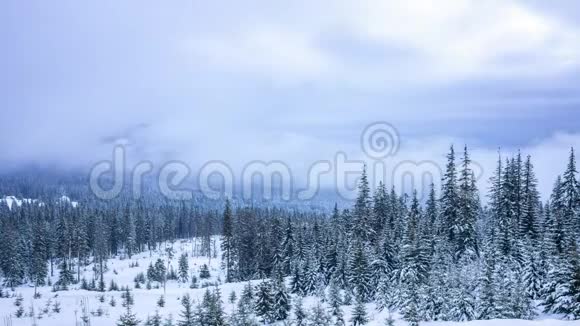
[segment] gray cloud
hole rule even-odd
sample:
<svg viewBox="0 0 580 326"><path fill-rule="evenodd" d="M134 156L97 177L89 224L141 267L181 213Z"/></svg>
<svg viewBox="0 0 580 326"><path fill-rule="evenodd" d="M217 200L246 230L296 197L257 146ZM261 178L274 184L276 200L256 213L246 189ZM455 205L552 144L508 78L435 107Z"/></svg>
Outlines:
<svg viewBox="0 0 580 326"><path fill-rule="evenodd" d="M360 130L373 121L389 121L402 132L402 158L442 160L449 144L471 144L486 162L494 163L495 149L501 145L508 151L520 147L544 159L543 150L565 159L567 148L576 143L579 97L575 48L578 26L568 15L567 4L559 11L515 1L493 2L483 7L467 0L471 7L459 8L447 2L423 19L445 29L438 33L427 25L382 25L380 2L364 1L358 6L344 2L296 3L284 10L260 1L237 5L201 2L173 4L101 1L81 4L9 1L5 12L7 27L0 32L8 50L0 53L0 105L4 163L38 162L84 167L110 157L113 143L128 142L132 160L147 159L156 161L183 160L196 167L211 159L225 160L238 169L251 160L284 160L302 175L310 162L331 157L340 149L355 157L362 155L358 146ZM500 23L497 31L457 25L466 17L478 22L503 17L500 12L507 7L523 29ZM386 4L410 17L419 14L411 1L408 8ZM523 43L511 44L503 35L525 35ZM463 55L456 44L463 44L469 51ZM528 34L527 30L536 28L544 33ZM544 172L545 178L553 178L553 172ZM497 41L486 48L488 38ZM555 144L554 152L543 144ZM538 40L529 35L544 35Z"/></svg>

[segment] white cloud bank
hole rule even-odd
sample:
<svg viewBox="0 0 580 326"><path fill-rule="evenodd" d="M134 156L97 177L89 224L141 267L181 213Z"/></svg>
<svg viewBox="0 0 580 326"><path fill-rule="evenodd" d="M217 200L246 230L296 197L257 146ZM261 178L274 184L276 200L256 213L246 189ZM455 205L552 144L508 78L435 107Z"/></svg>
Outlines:
<svg viewBox="0 0 580 326"><path fill-rule="evenodd" d="M379 82L431 82L452 81L475 77L505 78L555 74L580 66L580 29L528 7L524 2L510 1L443 0L434 2L417 0L401 1L360 0L354 1L301 2L294 5L291 16L281 11L247 12L241 7L238 14L252 17L251 22L238 25L230 21L220 21L227 26L221 26L220 31L201 34L188 42L188 53L201 62L222 70L255 74L268 77L275 81L320 82L346 82L366 85ZM344 55L347 50L328 47L327 40L336 38L356 42L384 50L385 59L366 63ZM403 49L406 54L393 59L388 49ZM231 22L231 31L227 27Z"/></svg>

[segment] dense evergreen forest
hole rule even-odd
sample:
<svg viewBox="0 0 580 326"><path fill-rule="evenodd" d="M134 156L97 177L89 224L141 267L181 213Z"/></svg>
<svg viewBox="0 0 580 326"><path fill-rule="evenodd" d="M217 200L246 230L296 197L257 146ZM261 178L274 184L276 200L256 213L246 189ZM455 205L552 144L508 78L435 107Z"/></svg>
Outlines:
<svg viewBox="0 0 580 326"><path fill-rule="evenodd" d="M74 206L67 202L51 200L50 193L59 189L43 189L40 180L35 190L21 184L31 184L17 178L3 178L0 187L4 195L27 195L39 200L9 207L6 203L0 205L0 274L4 288L13 288L23 284L46 285L48 275L60 271L55 290L65 290L69 284L81 282L81 268L93 261L101 270L92 281L95 289L104 291L108 281L102 277L108 259L120 255L130 257L137 253L152 250L177 239L198 238L200 252L212 258L220 245L227 283L263 279L278 280L258 287L256 314L282 320L288 317L287 310L275 308L282 301L274 295L284 279L288 280L289 291L299 296L318 296L332 305L356 303L360 319L353 324L364 324L364 303L375 302L380 310L399 311L412 325L422 321L464 321L476 319L533 319L539 309L569 319L580 319L580 263L577 244L580 237L580 188L573 149L568 160L562 159L563 174L555 180L552 193L544 204L540 201L532 158L520 155L499 159L488 189L478 189L467 148L458 156L451 147L440 190L431 185L426 202L420 202L417 193L400 194L381 183L375 188L370 185L364 170L359 181L359 194L352 207L323 213L291 209L236 205L234 200L216 203L166 201L151 195L137 200L124 197L105 202L92 199L79 184L67 190L67 181L59 185L80 205ZM332 313L339 325L340 308ZM221 237L220 243L211 242L213 234Z"/></svg>

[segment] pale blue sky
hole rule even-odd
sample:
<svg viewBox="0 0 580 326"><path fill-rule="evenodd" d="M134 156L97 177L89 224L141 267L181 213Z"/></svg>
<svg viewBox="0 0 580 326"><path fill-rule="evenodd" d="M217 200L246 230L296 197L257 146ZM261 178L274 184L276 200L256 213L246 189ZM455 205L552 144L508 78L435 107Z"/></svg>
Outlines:
<svg viewBox="0 0 580 326"><path fill-rule="evenodd" d="M424 1L294 1L288 6L273 5L271 1L132 1L32 1L4 0L0 5L0 108L2 115L3 162L46 161L77 165L108 157L112 141L127 137L139 157L183 159L198 163L213 159L229 160L235 166L252 159L281 159L300 166L343 149L354 153L362 127L379 119L393 123L401 132L403 149L413 152L425 146L441 157L449 143L468 143L481 153L483 162L500 145L508 151L520 147L534 154L549 144L560 155L579 142L580 94L580 8L576 1L552 1L543 6L541 1L439 1L433 7Z"/></svg>

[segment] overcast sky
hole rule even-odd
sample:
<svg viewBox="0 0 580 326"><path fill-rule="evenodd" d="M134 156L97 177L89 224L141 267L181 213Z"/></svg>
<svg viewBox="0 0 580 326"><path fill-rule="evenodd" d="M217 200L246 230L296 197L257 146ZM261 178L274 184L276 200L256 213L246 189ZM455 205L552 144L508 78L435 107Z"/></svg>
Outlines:
<svg viewBox="0 0 580 326"><path fill-rule="evenodd" d="M364 157L357 145L364 126L376 121L389 121L400 131L401 147L398 159L442 159L450 143L460 147L467 143L484 169L491 170L499 146L505 153L520 149L534 156L543 192L550 188L554 177L563 170L570 146L580 147L580 5L578 1L448 0L432 1L294 1L275 4L271 1L37 1L3 0L0 5L0 110L1 114L2 162L48 162L79 167L109 157L114 143L129 142L133 157L157 160L181 159L196 167L209 160L221 159L238 168L252 160L283 160L299 172L315 160L330 159L336 151L343 150L353 157Z"/></svg>

